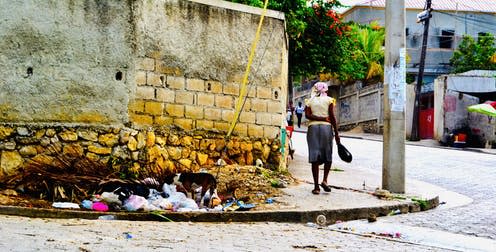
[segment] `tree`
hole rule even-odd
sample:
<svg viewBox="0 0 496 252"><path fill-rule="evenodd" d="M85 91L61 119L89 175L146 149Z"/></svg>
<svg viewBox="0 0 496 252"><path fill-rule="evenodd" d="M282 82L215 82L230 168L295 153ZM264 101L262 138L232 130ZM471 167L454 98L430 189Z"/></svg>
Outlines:
<svg viewBox="0 0 496 252"><path fill-rule="evenodd" d="M341 40L342 47L344 48L339 69L336 74L339 79L345 81L361 80L365 82L368 82L383 78L383 70L382 66L384 62L384 52L383 45L385 37L385 32L384 28L379 26L377 22L374 22L369 25L350 24L346 29L347 31Z"/></svg>
<svg viewBox="0 0 496 252"><path fill-rule="evenodd" d="M269 0L268 8L280 11L285 13L287 25L287 32L289 39L289 71L291 76L314 76L323 72L337 72L341 62L340 55L344 52L339 39L342 35L342 24L337 14L333 9L342 5L337 1L311 0L308 4L306 0ZM258 7L263 7L263 0L229 0L232 2L240 3Z"/></svg>
<svg viewBox="0 0 496 252"><path fill-rule="evenodd" d="M480 36L477 41L472 37L468 35L464 35L462 40L457 50L455 50L453 55L450 61L453 67L452 72L455 73L465 72L471 70L496 70L496 54L495 39L493 35L489 34L485 36Z"/></svg>
<svg viewBox="0 0 496 252"><path fill-rule="evenodd" d="M339 38L342 36L342 24L337 14L332 8L340 6L338 2L316 1L312 1L312 6L303 8L289 13L288 18L289 53L289 65L290 73L296 76L314 76L320 73L328 73L337 72L341 62L340 57L343 52L343 48Z"/></svg>
<svg viewBox="0 0 496 252"><path fill-rule="evenodd" d="M334 9L342 5L337 1L313 0L308 2L304 0L269 0L268 7L285 13L287 25L287 32L289 39L289 67L290 77L314 77L318 75L322 79L337 78L344 81L362 80L366 83L383 79L383 71L382 67L384 59L383 45L385 37L384 28L379 26L376 21L368 25L362 25L350 23L343 23ZM259 7L263 7L264 0L230 0L234 2L241 3Z"/></svg>

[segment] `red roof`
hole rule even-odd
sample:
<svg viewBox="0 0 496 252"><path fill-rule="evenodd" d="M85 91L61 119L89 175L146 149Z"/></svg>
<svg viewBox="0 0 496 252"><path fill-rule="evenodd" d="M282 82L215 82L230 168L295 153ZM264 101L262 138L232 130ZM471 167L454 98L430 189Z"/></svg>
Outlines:
<svg viewBox="0 0 496 252"><path fill-rule="evenodd" d="M496 13L496 0L436 0L432 0L432 8L435 10L461 11L476 12L483 12ZM360 6L383 8L385 7L385 0L366 0L346 1L346 0L341 2L351 7ZM405 8L410 9L424 9L426 2L425 0L405 0Z"/></svg>

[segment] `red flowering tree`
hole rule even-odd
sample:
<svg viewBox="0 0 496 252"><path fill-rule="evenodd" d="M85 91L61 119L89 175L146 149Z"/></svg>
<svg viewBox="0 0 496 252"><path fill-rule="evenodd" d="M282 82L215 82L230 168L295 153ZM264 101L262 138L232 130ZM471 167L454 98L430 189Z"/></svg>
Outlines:
<svg viewBox="0 0 496 252"><path fill-rule="evenodd" d="M287 24L287 32L289 39L289 69L291 77L302 76L314 76L323 72L327 73L339 71L339 67L343 50L340 40L343 32L343 26L338 15L333 9L342 5L338 1L314 0L310 1L302 0L269 0L268 8L284 12ZM263 7L264 0L230 0L230 1L258 7Z"/></svg>
<svg viewBox="0 0 496 252"><path fill-rule="evenodd" d="M333 1L313 0L310 5L306 5L300 9L286 15L288 24L289 48L289 65L290 73L294 76L312 76L321 73L333 73L339 71L343 49L340 37L343 35L343 26L338 15L334 9L341 6L339 2Z"/></svg>

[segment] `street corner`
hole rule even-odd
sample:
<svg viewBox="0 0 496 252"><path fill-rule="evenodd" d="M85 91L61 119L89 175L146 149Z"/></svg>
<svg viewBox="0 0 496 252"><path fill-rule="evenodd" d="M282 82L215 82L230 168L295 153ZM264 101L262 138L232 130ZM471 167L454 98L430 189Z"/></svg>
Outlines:
<svg viewBox="0 0 496 252"><path fill-rule="evenodd" d="M437 207L439 203L439 197L434 197L425 199L395 196L395 194L374 193L337 187L333 187L331 193L321 193L321 195L311 195L309 190L312 185L301 184L283 189L283 196L266 199L266 207L246 211L190 212L155 211L137 211L133 212L119 211L109 211L105 212L87 211L80 209L60 209L14 206L0 206L0 214L39 218L70 218L112 220L147 221L186 222L277 222L302 223L324 223L329 225L345 221L364 219L373 220L378 217L425 211Z"/></svg>

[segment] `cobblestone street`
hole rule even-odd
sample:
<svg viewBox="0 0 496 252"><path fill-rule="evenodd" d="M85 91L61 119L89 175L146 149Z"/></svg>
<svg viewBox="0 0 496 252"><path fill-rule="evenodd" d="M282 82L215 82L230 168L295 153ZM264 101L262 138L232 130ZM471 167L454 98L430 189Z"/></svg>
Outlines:
<svg viewBox="0 0 496 252"><path fill-rule="evenodd" d="M433 184L472 198L473 202L468 205L446 209L443 205L434 210L412 214L395 216L386 218L386 221L393 223L400 223L408 225L428 227L456 233L496 239L496 217L494 213L496 209L496 171L495 167L496 161L495 155L459 150L406 145L406 176L411 179L415 179ZM382 168L382 142L352 139L344 140L356 154L356 158L352 164L353 168L372 170L380 173ZM441 202L448 200L440 198ZM361 156L360 153L367 153Z"/></svg>

